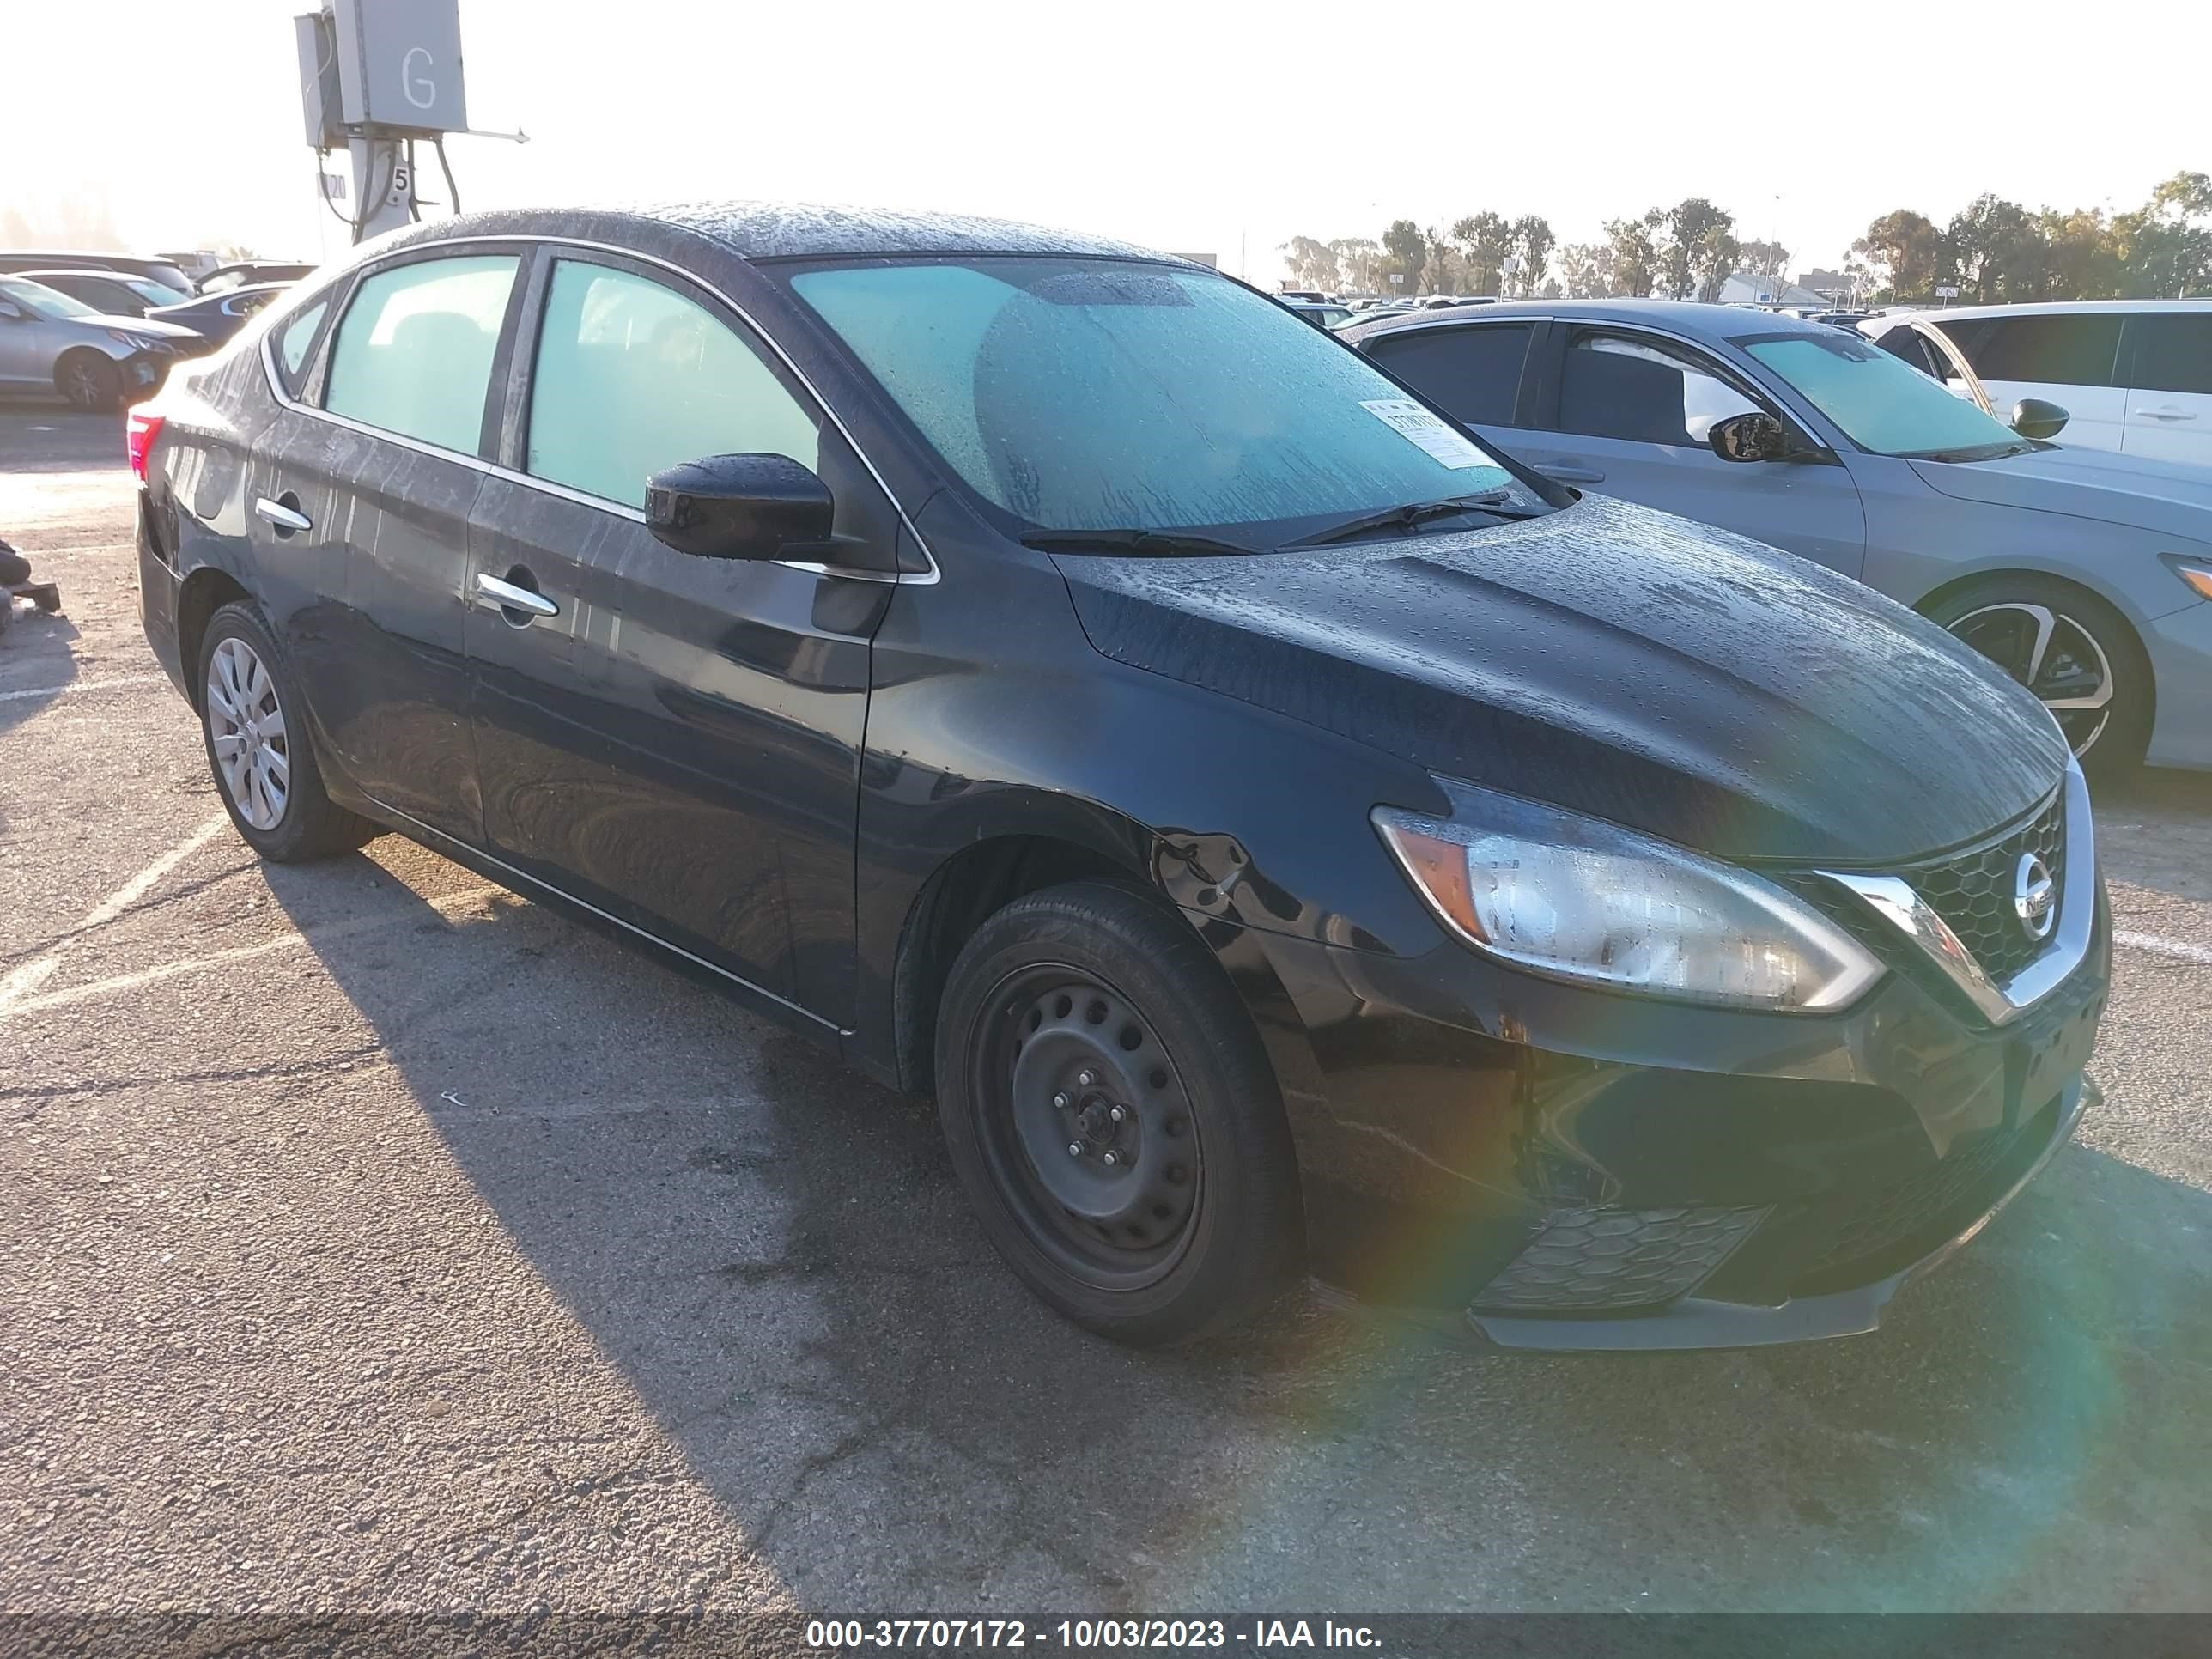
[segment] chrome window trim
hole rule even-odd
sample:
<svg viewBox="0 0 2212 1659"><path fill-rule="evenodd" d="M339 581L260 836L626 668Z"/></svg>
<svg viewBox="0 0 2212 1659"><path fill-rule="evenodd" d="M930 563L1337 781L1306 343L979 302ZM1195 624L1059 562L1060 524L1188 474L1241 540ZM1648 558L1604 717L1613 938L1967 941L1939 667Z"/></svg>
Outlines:
<svg viewBox="0 0 2212 1659"><path fill-rule="evenodd" d="M1850 891L1922 951L1992 1024L2005 1024L2024 1013L2070 977L2087 955L2094 927L2099 875L2089 791L2078 762L2069 761L2063 786L2066 872L2057 925L2047 949L2002 984L1990 979L1937 913L1899 876L1825 871L1815 872Z"/></svg>
<svg viewBox="0 0 2212 1659"><path fill-rule="evenodd" d="M852 570L806 561L763 561L806 574L900 585L928 586L941 580L941 569L912 518L872 459L825 397L784 349L738 302L702 276L674 263L629 248L557 234L503 234L457 237L412 243L393 254L412 254L426 249L510 242L580 249L637 261L670 272L722 303L793 376L845 441L883 492L929 567L922 572ZM273 397L286 409L493 477L643 525L646 518L640 510L524 473L477 456L449 450L346 417L297 400L286 392L271 356L271 342L281 329L265 331L259 352L265 380ZM340 274L356 280L381 262L373 262ZM343 319L335 317L325 335L327 340Z"/></svg>

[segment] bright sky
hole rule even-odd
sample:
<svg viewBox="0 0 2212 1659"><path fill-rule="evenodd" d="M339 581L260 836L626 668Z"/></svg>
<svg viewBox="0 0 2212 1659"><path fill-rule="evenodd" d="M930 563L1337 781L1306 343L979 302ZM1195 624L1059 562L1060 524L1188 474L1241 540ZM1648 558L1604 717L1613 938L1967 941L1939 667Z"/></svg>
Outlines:
<svg viewBox="0 0 2212 1659"><path fill-rule="evenodd" d="M1431 225L1481 209L1547 214L1562 241L1597 239L1602 220L1699 193L1736 213L1740 236L1778 236L1804 267L1834 264L1870 217L1904 204L1942 220L1984 189L2034 205L2131 207L2179 168L2212 169L2204 90L2212 15L2203 0L2027 0L2003 9L1913 8L1867 26L1835 21L1826 5L1579 4L1513 7L1439 0L1376 7L1210 0L820 4L820 0L460 0L470 118L478 128L528 131L526 148L463 137L448 143L466 206L746 196L950 209L1073 227L1182 252L1208 252L1266 283L1288 235L1376 235L1395 216ZM9 9L0 66L0 206L48 207L70 191L101 191L122 235L141 250L243 241L268 257L335 254L346 235L318 200L302 127L291 20L310 0L124 0L96 9L67 2Z"/></svg>

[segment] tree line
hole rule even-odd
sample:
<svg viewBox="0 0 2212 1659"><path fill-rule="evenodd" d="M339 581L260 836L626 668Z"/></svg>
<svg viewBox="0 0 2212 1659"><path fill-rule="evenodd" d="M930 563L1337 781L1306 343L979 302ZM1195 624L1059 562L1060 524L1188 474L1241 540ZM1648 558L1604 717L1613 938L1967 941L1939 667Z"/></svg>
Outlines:
<svg viewBox="0 0 2212 1659"><path fill-rule="evenodd" d="M1496 295L1501 298L1666 295L1677 298L1716 298L1728 276L1747 263L1761 270L1786 268L1789 251L1766 241L1739 240L1733 214L1701 197L1607 223L1603 242L1559 244L1547 218L1533 213L1511 219L1486 210L1425 229L1408 218L1391 222L1379 239L1293 237L1280 248L1296 286L1339 292Z"/></svg>
<svg viewBox="0 0 2212 1659"><path fill-rule="evenodd" d="M2102 208L2033 210L1990 193L1979 196L1942 228L1917 210L1901 208L1876 218L1853 245L1847 270L1876 301L1926 300L1940 287L1956 287L1961 298L1984 303L2072 299L2187 297L2212 291L2212 175L2185 170L2160 183L2140 209L2109 215Z"/></svg>
<svg viewBox="0 0 2212 1659"><path fill-rule="evenodd" d="M1425 229L1410 218L1394 221L1378 238L1294 236L1280 248L1294 286L1340 293L1590 298L1616 296L1717 300L1729 276L1740 270L1781 277L1790 269L1790 251L1770 240L1738 238L1735 215L1701 197L1605 222L1602 240L1559 244L1545 216L1482 211ZM2035 299L2179 296L2212 289L2212 176L2182 171L2159 185L2140 210L2109 215L2100 209L2031 210L1984 193L1942 227L1917 211L1902 208L1876 218L1854 243L1843 272L1860 295L1876 303L1928 300L1942 286L1982 302Z"/></svg>

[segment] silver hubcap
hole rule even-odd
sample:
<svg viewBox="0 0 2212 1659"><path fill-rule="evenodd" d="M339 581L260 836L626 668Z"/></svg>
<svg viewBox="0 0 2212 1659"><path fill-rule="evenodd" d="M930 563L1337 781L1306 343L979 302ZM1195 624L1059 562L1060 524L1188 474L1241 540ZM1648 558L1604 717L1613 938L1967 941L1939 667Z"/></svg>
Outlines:
<svg viewBox="0 0 2212 1659"><path fill-rule="evenodd" d="M1972 611L1949 624L1951 632L2002 667L2038 697L2057 719L2075 756L2087 754L2108 726L2116 688L2109 659L2092 632L2075 619L2043 605L2004 601Z"/></svg>
<svg viewBox="0 0 2212 1659"><path fill-rule="evenodd" d="M222 640L211 656L206 690L207 720L218 771L231 803L251 828L271 831L283 821L290 787L289 743L284 716L277 699L272 676L252 647L241 638Z"/></svg>

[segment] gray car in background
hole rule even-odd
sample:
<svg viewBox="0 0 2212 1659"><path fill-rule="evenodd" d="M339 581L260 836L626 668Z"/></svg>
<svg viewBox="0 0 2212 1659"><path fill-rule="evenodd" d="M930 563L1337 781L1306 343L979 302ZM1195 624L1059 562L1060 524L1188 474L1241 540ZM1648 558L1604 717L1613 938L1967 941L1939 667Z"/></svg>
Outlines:
<svg viewBox="0 0 2212 1659"><path fill-rule="evenodd" d="M2045 702L2087 767L2106 773L2136 763L2212 769L2212 471L2050 442L2066 415L2048 404L2022 407L2017 432L1853 332L1742 308L1661 301L1536 301L1385 318L1340 330L1342 337L1483 437L1555 479L1713 525L1820 562L1911 605L1999 662Z"/></svg>
<svg viewBox="0 0 2212 1659"><path fill-rule="evenodd" d="M0 275L0 392L58 392L80 409L98 412L148 396L159 388L174 362L212 350L214 343L191 329L151 319L110 315L32 280Z"/></svg>

